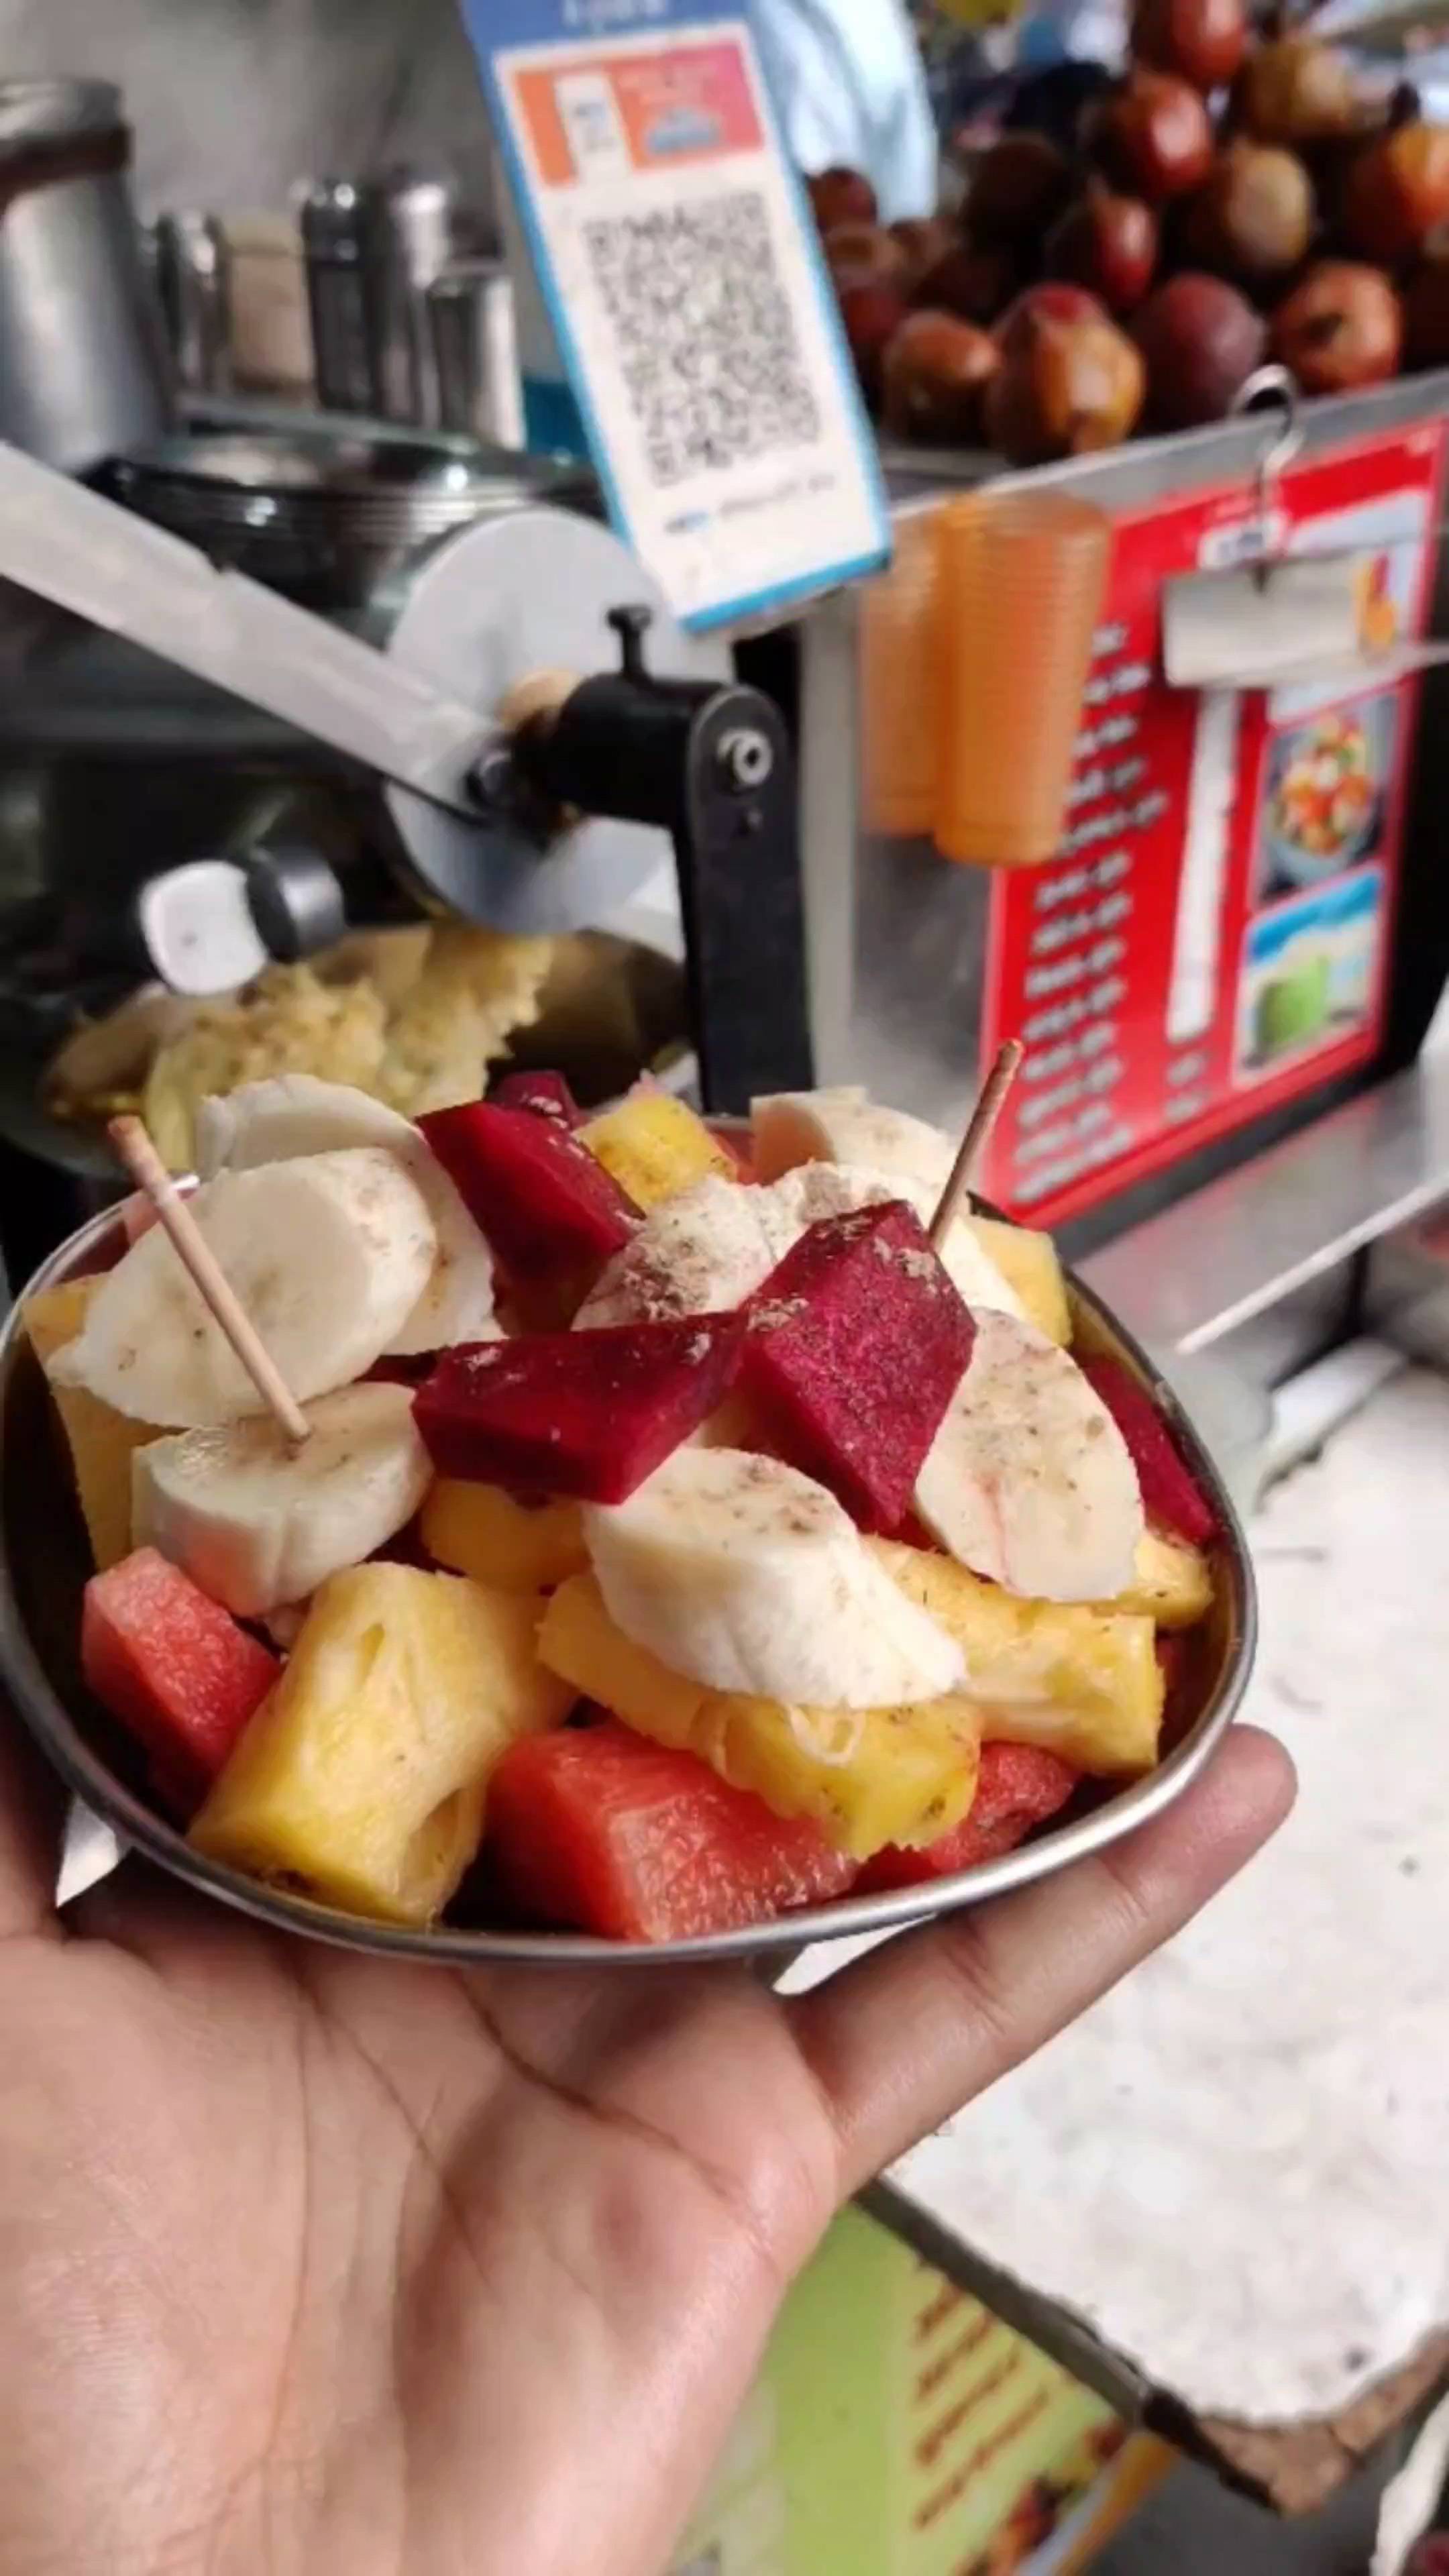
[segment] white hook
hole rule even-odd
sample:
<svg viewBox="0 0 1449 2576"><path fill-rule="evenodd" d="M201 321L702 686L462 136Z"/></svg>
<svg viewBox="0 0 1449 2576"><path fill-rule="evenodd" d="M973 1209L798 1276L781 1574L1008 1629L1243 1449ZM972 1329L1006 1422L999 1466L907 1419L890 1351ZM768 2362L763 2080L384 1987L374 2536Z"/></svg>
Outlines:
<svg viewBox="0 0 1449 2576"><path fill-rule="evenodd" d="M1233 417L1246 414L1265 397L1274 397L1281 411L1281 424L1259 454L1255 474L1255 505L1261 533L1264 562L1271 553L1272 506L1277 482L1303 446L1304 432L1297 386L1291 372L1280 364L1266 364L1248 375L1229 408Z"/></svg>

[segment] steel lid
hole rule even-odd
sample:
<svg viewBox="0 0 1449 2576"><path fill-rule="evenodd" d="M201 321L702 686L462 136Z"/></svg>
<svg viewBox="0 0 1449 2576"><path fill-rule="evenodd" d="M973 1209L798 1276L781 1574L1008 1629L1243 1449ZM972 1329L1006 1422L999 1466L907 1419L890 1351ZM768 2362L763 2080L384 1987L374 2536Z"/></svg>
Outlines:
<svg viewBox="0 0 1449 2576"><path fill-rule="evenodd" d="M61 78L0 78L0 158L83 137L114 132L122 126L122 96L118 86L104 81Z"/></svg>

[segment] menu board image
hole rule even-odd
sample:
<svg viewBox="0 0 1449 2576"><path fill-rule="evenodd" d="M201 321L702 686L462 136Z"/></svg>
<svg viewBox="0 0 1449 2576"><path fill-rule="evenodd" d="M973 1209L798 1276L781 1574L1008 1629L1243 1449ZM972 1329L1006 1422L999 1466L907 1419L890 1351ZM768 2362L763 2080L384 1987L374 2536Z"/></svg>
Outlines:
<svg viewBox="0 0 1449 2576"><path fill-rule="evenodd" d="M1391 692L1321 712L1271 738L1258 823L1255 883L1260 902L1322 885L1375 855L1389 815L1391 792L1397 776L1398 707Z"/></svg>
<svg viewBox="0 0 1449 2576"><path fill-rule="evenodd" d="M1371 868L1260 916L1248 925L1238 982L1236 1071L1239 1081L1259 1081L1295 1062L1361 1034L1371 1025L1387 927L1387 884L1382 868Z"/></svg>
<svg viewBox="0 0 1449 2576"><path fill-rule="evenodd" d="M1161 675L1160 604L1166 580L1240 556L1254 526L1252 494L1241 488L1169 498L1116 520L1111 573L1089 673L1063 842L1042 868L996 871L991 887L981 1046L983 1070L1006 1037L1022 1039L1028 1056L993 1140L983 1178L988 1196L1034 1223L1059 1224L1311 1089L1370 1065L1381 1043L1398 888L1405 777L1417 703L1417 680L1305 682L1275 689L1172 690ZM1422 637L1427 621L1445 433L1433 422L1293 466L1278 485L1277 506L1288 551L1349 554L1365 656Z"/></svg>

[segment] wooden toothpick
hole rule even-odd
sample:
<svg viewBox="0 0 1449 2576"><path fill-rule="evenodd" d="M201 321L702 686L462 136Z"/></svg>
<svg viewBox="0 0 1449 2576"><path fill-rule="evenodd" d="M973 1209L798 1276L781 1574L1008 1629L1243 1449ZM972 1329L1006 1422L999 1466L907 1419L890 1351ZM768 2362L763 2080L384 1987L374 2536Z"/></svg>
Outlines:
<svg viewBox="0 0 1449 2576"><path fill-rule="evenodd" d="M286 1438L296 1447L308 1440L309 1423L255 1330L165 1168L140 1118L130 1115L113 1118L107 1130L112 1144L139 1189L145 1194L206 1305Z"/></svg>
<svg viewBox="0 0 1449 2576"><path fill-rule="evenodd" d="M939 1251L970 1188L972 1180L1026 1052L1020 1040L1010 1039L1002 1046L976 1103L948 1179L928 1230L932 1245Z"/></svg>

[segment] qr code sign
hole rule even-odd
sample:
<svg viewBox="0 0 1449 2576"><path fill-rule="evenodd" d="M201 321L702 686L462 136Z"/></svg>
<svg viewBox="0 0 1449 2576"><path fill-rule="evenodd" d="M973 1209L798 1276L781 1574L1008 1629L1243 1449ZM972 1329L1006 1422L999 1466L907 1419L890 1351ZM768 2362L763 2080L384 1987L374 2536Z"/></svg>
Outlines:
<svg viewBox="0 0 1449 2576"><path fill-rule="evenodd" d="M820 439L822 415L800 351L791 304L780 275L764 196L754 189L724 192L652 212L591 220L583 229L593 277L614 335L617 355L654 487L665 490L704 470L728 466Z"/></svg>

